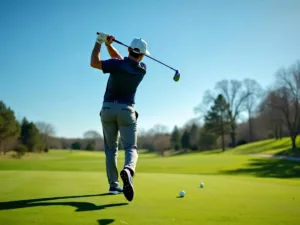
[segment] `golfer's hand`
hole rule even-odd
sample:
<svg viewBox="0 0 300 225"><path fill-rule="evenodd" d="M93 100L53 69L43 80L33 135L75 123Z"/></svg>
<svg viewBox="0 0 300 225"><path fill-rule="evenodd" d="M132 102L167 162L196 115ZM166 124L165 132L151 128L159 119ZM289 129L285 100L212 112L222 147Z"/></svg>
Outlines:
<svg viewBox="0 0 300 225"><path fill-rule="evenodd" d="M100 32L97 36L96 41L100 44L107 42L109 40L107 40L109 35L103 32Z"/></svg>
<svg viewBox="0 0 300 225"><path fill-rule="evenodd" d="M115 37L111 35L108 35L107 40L105 43L107 46L111 45L115 39Z"/></svg>

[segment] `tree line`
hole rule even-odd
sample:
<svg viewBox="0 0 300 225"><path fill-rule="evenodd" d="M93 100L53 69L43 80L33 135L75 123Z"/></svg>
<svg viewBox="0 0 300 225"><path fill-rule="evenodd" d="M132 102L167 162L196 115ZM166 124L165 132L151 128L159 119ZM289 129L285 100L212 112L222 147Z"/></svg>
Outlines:
<svg viewBox="0 0 300 225"><path fill-rule="evenodd" d="M224 150L227 148L232 148L245 143L271 138L279 139L286 136L290 137L293 149L297 149L296 139L300 132L300 61L297 61L287 68L280 68L275 74L275 81L271 84L269 88L263 89L261 85L256 81L252 79L236 80L222 80L216 83L214 90L207 90L204 95L202 102L195 108L195 112L199 115L203 125L197 126L194 125L181 132L181 147L187 147L192 150L199 150L221 148ZM172 146L174 149L178 146L180 138L176 126L171 134ZM185 136L190 136L189 140L189 144L184 146L184 140L189 139Z"/></svg>
<svg viewBox="0 0 300 225"><path fill-rule="evenodd" d="M20 121L16 119L14 111L9 107L2 101L0 101L0 153L5 154L9 151L14 151L16 157L20 158L22 156L27 152L37 152L39 153L44 152L48 152L49 149L59 149L90 150L103 149L104 147L103 139L100 134L96 131L88 131L84 133L84 137L81 139L74 139L59 137L54 136L56 133L55 128L52 124L40 121L36 122L30 121L25 117Z"/></svg>
<svg viewBox="0 0 300 225"><path fill-rule="evenodd" d="M291 138L293 150L297 148L296 139L300 132L300 61L296 62L287 68L280 68L274 75L274 81L268 88L264 88L254 79L234 80L222 80L217 82L214 89L205 91L202 101L193 109L198 117L187 122L182 128L175 125L171 133L163 124L157 124L147 131L138 131L138 145L140 149L146 149L164 155L168 150L201 151L220 148L224 150L255 141L271 138L279 139L287 136ZM58 149L104 150L104 143L102 135L95 130L85 131L82 138L72 138L56 137L54 125L43 122L31 122L24 118L20 121L16 120L13 110L6 106L3 101L0 101L0 151L4 153L13 149L20 155L27 151L32 152L47 152L49 148ZM119 150L123 146L119 140Z"/></svg>
<svg viewBox="0 0 300 225"><path fill-rule="evenodd" d="M158 151L162 154L170 149L177 150L183 150L200 151L220 148L223 150L247 143L271 138L280 139L283 137L290 137L293 149L297 149L296 139L300 132L300 61L298 61L286 68L280 68L274 75L274 81L269 87L264 89L257 81L252 79L236 80L222 80L216 83L214 90L209 90L205 91L202 101L194 110L199 117L180 129L176 125L170 134L159 129L155 132L149 132L142 136L139 146Z"/></svg>
<svg viewBox="0 0 300 225"><path fill-rule="evenodd" d="M256 81L252 79L236 80L223 80L216 83L214 90L207 90L204 95L202 102L195 110L201 117L203 124L199 129L201 130L198 144L200 148L213 148L220 147L224 150L228 147L233 148L238 145L273 137L277 139L287 136L291 137L292 149L296 149L296 139L300 132L300 62L298 60L288 68L280 68L275 74L275 81L269 88L263 89L261 85Z"/></svg>
<svg viewBox="0 0 300 225"><path fill-rule="evenodd" d="M3 101L0 101L0 153L5 153L10 150L14 150L17 154L15 155L18 157L22 156L26 152L48 152L48 140L49 132L52 132L52 127L49 125L41 122L35 123L31 121L24 117L21 121L17 121L14 111L9 107L7 107Z"/></svg>

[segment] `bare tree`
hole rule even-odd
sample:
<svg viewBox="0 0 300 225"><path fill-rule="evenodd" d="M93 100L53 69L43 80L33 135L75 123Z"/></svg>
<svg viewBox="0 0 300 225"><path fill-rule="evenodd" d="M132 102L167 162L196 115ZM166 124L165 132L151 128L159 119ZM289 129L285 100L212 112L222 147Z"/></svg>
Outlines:
<svg viewBox="0 0 300 225"><path fill-rule="evenodd" d="M101 136L97 131L93 130L88 130L90 131L86 131L83 135L84 138L87 139L93 139L100 138Z"/></svg>
<svg viewBox="0 0 300 225"><path fill-rule="evenodd" d="M165 125L157 124L150 129L146 131L147 130L142 130L142 132L139 132L138 137L138 144L139 148L147 149L152 152L155 151L159 153L163 154L163 152L171 148L170 138L170 134L168 133L168 129Z"/></svg>
<svg viewBox="0 0 300 225"><path fill-rule="evenodd" d="M298 61L289 68L288 69L282 68L275 74L276 78L276 89L269 94L269 104L274 108L280 110L284 117L284 122L289 131L290 136L292 143L292 148L296 150L296 138L300 131L300 61Z"/></svg>
<svg viewBox="0 0 300 225"><path fill-rule="evenodd" d="M269 91L267 95L260 104L258 108L259 112L259 116L255 119L260 121L259 122L259 130L261 130L265 128L269 131L271 129L276 139L280 139L283 137L283 133L284 117L280 109L273 107L280 104L280 100L274 95L274 91Z"/></svg>
<svg viewBox="0 0 300 225"><path fill-rule="evenodd" d="M148 132L154 134L167 134L168 132L168 127L164 125L158 124L154 125Z"/></svg>
<svg viewBox="0 0 300 225"><path fill-rule="evenodd" d="M260 138L266 138L275 137L276 139L280 139L284 136L289 136L290 132L289 134L287 127L285 126L286 122L286 118L282 112L281 106L283 109L286 105L283 100L280 96L285 96L284 91L285 92L282 88L282 81L280 83L277 78L276 83L275 87L264 92L264 96L262 100L259 104L257 108L258 115L256 117L252 117L252 121L255 121L256 125L256 130L255 134L260 136ZM280 75L276 72L276 78ZM272 134L269 132L272 131Z"/></svg>
<svg viewBox="0 0 300 225"><path fill-rule="evenodd" d="M209 105L215 101L217 96L212 92L210 90L206 90L203 95L202 101L199 105L194 108L194 113L199 115L197 119L201 121L202 122L204 122L204 118L207 114L209 110L208 104ZM191 124L186 124L189 125Z"/></svg>
<svg viewBox="0 0 300 225"><path fill-rule="evenodd" d="M258 105L259 103L259 99L261 98L263 91L263 90L260 84L256 81L252 79L246 79L243 81L246 91L245 93L249 95L247 97L245 100L245 107L247 111L248 115L248 124L249 132L248 134L249 142L253 141L253 122L252 122L254 110Z"/></svg>
<svg viewBox="0 0 300 225"><path fill-rule="evenodd" d="M41 134L42 138L46 145L46 148L49 148L50 143L50 137L54 137L56 133L54 125L52 125L52 124L40 121L39 121L35 123L35 125Z"/></svg>
<svg viewBox="0 0 300 225"><path fill-rule="evenodd" d="M160 155L165 156L165 153L166 151L171 149L170 136L167 134L159 134L161 135L156 135L156 137L153 144L155 149Z"/></svg>
<svg viewBox="0 0 300 225"><path fill-rule="evenodd" d="M236 138L237 120L241 112L246 109L245 102L250 93L247 92L243 87L243 82L236 80L223 80L216 83L215 89L216 93L210 91L206 91L203 98L202 102L199 106L195 108L195 111L201 113L205 112L203 105L207 109L216 99L219 94L223 95L226 101L229 105L228 113L230 122L230 131L231 143L232 147L236 147Z"/></svg>
<svg viewBox="0 0 300 225"><path fill-rule="evenodd" d="M241 81L235 80L222 80L216 84L216 88L224 97L225 98L227 103L229 103L229 110L228 114L229 114L230 125L231 131L230 129L231 143L232 147L236 147L236 136L237 120L241 112L243 112L245 109L246 100L250 94L243 87L243 85Z"/></svg>
<svg viewBox="0 0 300 225"><path fill-rule="evenodd" d="M97 131L93 130L88 130L90 131L86 131L83 135L84 139L90 140L90 144L93 144L96 149L99 149L101 145L102 148L103 146L102 141L103 143L102 137Z"/></svg>

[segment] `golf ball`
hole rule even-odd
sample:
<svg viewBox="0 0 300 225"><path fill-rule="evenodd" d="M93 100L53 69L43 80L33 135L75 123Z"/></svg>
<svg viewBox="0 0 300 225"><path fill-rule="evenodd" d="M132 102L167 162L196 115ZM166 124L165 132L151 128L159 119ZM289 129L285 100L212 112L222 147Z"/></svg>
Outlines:
<svg viewBox="0 0 300 225"><path fill-rule="evenodd" d="M200 184L201 189L202 188L204 187L204 183L202 181Z"/></svg>
<svg viewBox="0 0 300 225"><path fill-rule="evenodd" d="M185 195L185 191L181 190L183 191L180 191L179 195L181 196L179 197L184 197Z"/></svg>

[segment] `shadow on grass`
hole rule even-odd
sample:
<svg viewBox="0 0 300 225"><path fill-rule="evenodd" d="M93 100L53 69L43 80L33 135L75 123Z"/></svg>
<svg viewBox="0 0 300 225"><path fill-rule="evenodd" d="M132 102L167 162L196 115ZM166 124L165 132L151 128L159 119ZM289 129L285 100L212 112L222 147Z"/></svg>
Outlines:
<svg viewBox="0 0 300 225"><path fill-rule="evenodd" d="M184 198L182 196L178 196L175 198Z"/></svg>
<svg viewBox="0 0 300 225"><path fill-rule="evenodd" d="M284 178L300 178L300 164L299 162L291 161L283 159L269 158L259 158L257 159L251 159L249 163L245 168L241 168L234 170L219 171L221 172L219 173L226 174L246 174L253 175L259 177L263 177Z"/></svg>
<svg viewBox="0 0 300 225"><path fill-rule="evenodd" d="M59 200L73 198L92 197L105 196L111 194L105 193L103 194L86 195L72 196L53 197L51 198L41 198L33 199L21 200L4 202L0 202L0 210L6 210L24 208L34 207L41 206L71 206L76 208L75 212L92 211L97 210L101 210L106 208L120 206L127 205L128 203L107 204L103 205L96 205L92 203L88 202L69 201L63 202L46 202L44 201Z"/></svg>
<svg viewBox="0 0 300 225"><path fill-rule="evenodd" d="M112 219L101 219L97 221L99 225L107 225L112 223L113 222L115 221Z"/></svg>
<svg viewBox="0 0 300 225"><path fill-rule="evenodd" d="M286 149L282 151L276 153L275 156L287 156L296 157L300 157L300 148L295 149L289 148L290 149Z"/></svg>

